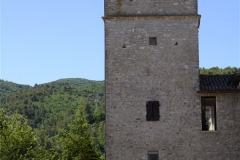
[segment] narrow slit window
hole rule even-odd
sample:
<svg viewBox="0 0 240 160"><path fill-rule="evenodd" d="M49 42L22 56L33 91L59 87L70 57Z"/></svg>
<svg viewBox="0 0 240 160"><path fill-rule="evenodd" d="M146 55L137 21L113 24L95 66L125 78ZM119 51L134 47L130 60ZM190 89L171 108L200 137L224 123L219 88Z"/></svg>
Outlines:
<svg viewBox="0 0 240 160"><path fill-rule="evenodd" d="M149 37L149 45L157 45L157 37Z"/></svg>
<svg viewBox="0 0 240 160"><path fill-rule="evenodd" d="M202 104L202 130L205 131L216 131L217 129L216 112L216 98L214 97L203 97L201 98Z"/></svg>

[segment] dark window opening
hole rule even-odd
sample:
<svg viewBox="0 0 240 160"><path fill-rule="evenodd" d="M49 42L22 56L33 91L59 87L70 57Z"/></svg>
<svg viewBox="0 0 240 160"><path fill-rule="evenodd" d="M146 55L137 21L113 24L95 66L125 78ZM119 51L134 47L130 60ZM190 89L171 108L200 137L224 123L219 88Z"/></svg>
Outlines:
<svg viewBox="0 0 240 160"><path fill-rule="evenodd" d="M159 158L158 151L149 151L148 154L148 160L159 160Z"/></svg>
<svg viewBox="0 0 240 160"><path fill-rule="evenodd" d="M201 98L202 114L202 130L205 131L215 131L217 130L216 115L216 97L203 97Z"/></svg>
<svg viewBox="0 0 240 160"><path fill-rule="evenodd" d="M157 37L149 37L149 45L157 45Z"/></svg>
<svg viewBox="0 0 240 160"><path fill-rule="evenodd" d="M149 101L146 103L146 107L147 115L146 114L147 121L159 121L160 116L159 113L159 105L160 107L159 101Z"/></svg>

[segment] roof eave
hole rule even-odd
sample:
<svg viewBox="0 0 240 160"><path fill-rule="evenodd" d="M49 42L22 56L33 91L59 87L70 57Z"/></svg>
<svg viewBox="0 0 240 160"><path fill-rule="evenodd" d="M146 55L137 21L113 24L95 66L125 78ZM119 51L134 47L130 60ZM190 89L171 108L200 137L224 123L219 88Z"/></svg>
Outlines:
<svg viewBox="0 0 240 160"><path fill-rule="evenodd" d="M234 91L197 91L197 93L240 93L240 90L236 90Z"/></svg>

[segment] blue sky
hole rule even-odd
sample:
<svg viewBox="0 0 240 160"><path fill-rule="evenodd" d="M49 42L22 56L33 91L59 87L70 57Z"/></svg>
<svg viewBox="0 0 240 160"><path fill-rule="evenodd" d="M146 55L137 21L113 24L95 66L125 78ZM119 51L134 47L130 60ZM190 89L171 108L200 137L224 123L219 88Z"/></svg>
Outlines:
<svg viewBox="0 0 240 160"><path fill-rule="evenodd" d="M74 0L1 0L1 21L0 66L0 79L11 81L16 83L34 85L35 83L39 84L48 82L63 78L85 78L93 80L104 80L104 24L101 18L104 14L103 5L103 0L90 1ZM222 68L229 66L233 66L240 67L239 37L240 5L239 0L199 0L199 12L202 16L199 32L199 47L200 67L208 67L218 66Z"/></svg>
<svg viewBox="0 0 240 160"><path fill-rule="evenodd" d="M240 67L240 53L239 49L240 41L240 28L239 23L240 19L239 14L240 16L240 4L239 0L199 0L199 12L202 16L201 19L201 23L199 31L199 47L200 67L204 67L209 68L214 66L218 66L224 68L228 66L235 67Z"/></svg>

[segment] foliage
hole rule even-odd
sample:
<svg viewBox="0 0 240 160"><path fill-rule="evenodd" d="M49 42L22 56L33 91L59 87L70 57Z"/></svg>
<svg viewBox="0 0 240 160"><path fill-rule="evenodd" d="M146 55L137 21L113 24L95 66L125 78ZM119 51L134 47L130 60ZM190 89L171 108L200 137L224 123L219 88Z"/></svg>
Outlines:
<svg viewBox="0 0 240 160"><path fill-rule="evenodd" d="M85 112L91 133L93 137L93 144L95 147L96 151L104 155L104 143L105 139L104 134L98 131L104 131L105 124L104 97L104 82L99 82L97 83L81 86L76 86L70 85L66 83L49 83L40 85L36 85L25 90L21 90L5 96L0 99L0 108L3 108L5 111L4 115L10 117L17 112L23 116L27 120L29 125L34 129L37 142L42 150L38 149L38 153L42 156L44 155L53 159L59 159L62 153L62 149L58 142L59 142L60 136L59 129L67 130L69 129L69 125L73 120L78 107L80 104L80 99L83 99L87 102L85 108Z"/></svg>
<svg viewBox="0 0 240 160"><path fill-rule="evenodd" d="M73 123L69 126L69 130L63 130L62 133L63 138L61 138L61 145L63 149L62 150L63 154L62 159L66 159L70 160L74 159L79 160L98 160L100 159L100 155L96 151L94 148L92 140L93 140L88 123L86 119L86 113L84 113L86 102L84 99L81 99L81 105L77 111L75 118L73 121Z"/></svg>
<svg viewBox="0 0 240 160"><path fill-rule="evenodd" d="M95 84L100 82L102 81L89 80L81 78L63 78L65 79L60 79L52 82L50 83L55 83L60 84L58 83L62 84L66 83L72 86L82 86L91 84Z"/></svg>
<svg viewBox="0 0 240 160"><path fill-rule="evenodd" d="M14 115L10 116L5 116L2 109L1 111L0 109L0 156L2 160L23 160L41 157L47 157L47 152L40 149L42 148L37 145L37 139L34 132L30 126L27 123L26 119L24 118L20 115L16 113Z"/></svg>
<svg viewBox="0 0 240 160"><path fill-rule="evenodd" d="M30 86L29 85L25 85L17 84L12 82L6 81L0 79L0 98L4 96L9 95L15 92L30 88Z"/></svg>
<svg viewBox="0 0 240 160"><path fill-rule="evenodd" d="M219 75L228 74L232 74L238 70L240 70L240 68L233 67L229 67L223 68L224 69L218 67L214 67L207 69L206 70L203 66L203 68L200 68L200 74L203 75Z"/></svg>

